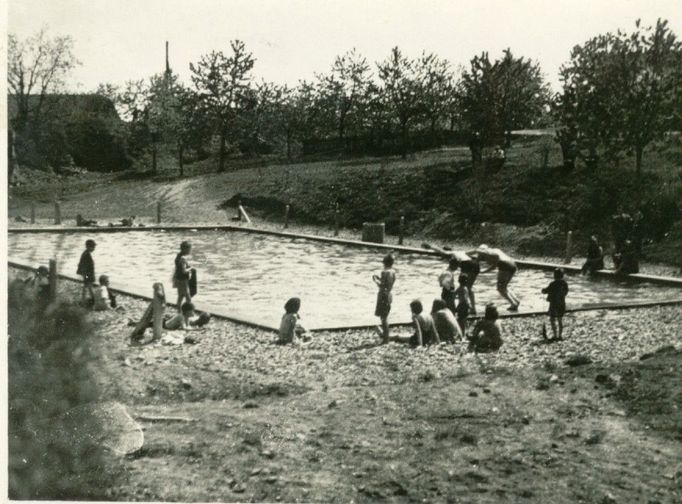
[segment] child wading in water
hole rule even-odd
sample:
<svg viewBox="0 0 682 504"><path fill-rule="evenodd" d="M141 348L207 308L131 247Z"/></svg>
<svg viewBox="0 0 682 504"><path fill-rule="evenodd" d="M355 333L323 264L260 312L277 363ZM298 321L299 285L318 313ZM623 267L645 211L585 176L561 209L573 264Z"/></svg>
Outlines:
<svg viewBox="0 0 682 504"><path fill-rule="evenodd" d="M96 247L95 240L89 239L85 243L86 249L82 254L80 258L77 270L77 274L83 277L83 286L81 299L82 303L86 303L86 293L89 293L91 301L94 301L94 293L95 271L94 261L92 257L92 253Z"/></svg>
<svg viewBox="0 0 682 504"><path fill-rule="evenodd" d="M569 290L567 282L564 279L564 270L561 268L556 268L554 272L554 280L546 288L542 289L542 293L547 294L547 301L549 301L549 315L554 339L561 340L563 331L563 317L565 313L566 307L565 299Z"/></svg>
<svg viewBox="0 0 682 504"><path fill-rule="evenodd" d="M286 344L290 343L297 344L301 337L305 342L308 339L302 336L306 333L305 328L299 322L300 317L298 313L300 309L301 301L299 297L293 297L288 300L284 306L285 312L281 320L279 331L279 338L277 343L282 344Z"/></svg>
<svg viewBox="0 0 682 504"><path fill-rule="evenodd" d="M461 330L462 334L466 334L466 328L467 318L471 310L470 301L470 295L468 287L468 275L463 273L459 277L459 286L454 293L457 301L456 311L457 317L457 322Z"/></svg>
<svg viewBox="0 0 682 504"><path fill-rule="evenodd" d="M377 301L375 311L375 316L379 317L381 322L381 327L376 328L384 344L389 341L389 333L388 316L391 310L392 296L392 289L394 285L396 277L395 272L392 268L394 261L393 255L388 254L383 258L384 270L378 275L373 275L372 279L379 288L377 296Z"/></svg>
<svg viewBox="0 0 682 504"><path fill-rule="evenodd" d="M445 303L447 307L451 310L453 314L456 312L455 303L455 299L456 295L455 290L455 273L459 266L459 262L457 258L451 256L449 260L448 268L441 273L439 277L439 283L442 289L441 294L441 298Z"/></svg>

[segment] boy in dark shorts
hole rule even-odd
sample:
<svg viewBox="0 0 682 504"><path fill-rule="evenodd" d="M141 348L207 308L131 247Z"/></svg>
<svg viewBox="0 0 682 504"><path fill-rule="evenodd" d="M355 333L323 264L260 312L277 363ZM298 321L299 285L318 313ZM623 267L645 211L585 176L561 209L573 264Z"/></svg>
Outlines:
<svg viewBox="0 0 682 504"><path fill-rule="evenodd" d="M94 261L92 257L92 253L96 247L95 240L89 239L85 243L86 249L81 255L76 274L83 277L83 285L81 301L84 305L86 302L86 293L90 294L90 300L94 302L95 295L94 294L95 270Z"/></svg>
<svg viewBox="0 0 682 504"><path fill-rule="evenodd" d="M476 314L475 301L473 286L480 271L480 265L477 259L464 252L447 250L424 242L421 247L433 250L442 256L449 259L449 268L453 273L452 280L454 285L454 272L459 266L460 272L467 275L467 281L466 286L468 290L470 299L470 309L472 314ZM447 300L444 296L443 298L447 304ZM453 268L454 264L458 265ZM444 276L441 273L441 278Z"/></svg>
<svg viewBox="0 0 682 504"><path fill-rule="evenodd" d="M489 266L483 273L498 269L497 280L497 289L500 294L511 303L509 311L518 311L520 300L508 286L517 271L517 267L515 261L509 256L499 249L495 248L491 248L483 244L478 247L480 248L466 253L474 256L478 259L487 262Z"/></svg>
<svg viewBox="0 0 682 504"><path fill-rule="evenodd" d="M396 277L395 272L392 268L394 263L394 259L392 255L388 254L383 259L384 270L379 274L372 275L373 280L378 287L378 291L375 312L375 316L379 317L381 322L381 328L376 328L384 344L389 341L389 327L387 319L391 309L392 297L392 290Z"/></svg>
<svg viewBox="0 0 682 504"><path fill-rule="evenodd" d="M549 301L549 314L553 335L553 339L561 340L563 331L563 319L566 309L565 299L569 290L567 282L564 279L564 272L562 268L556 268L554 272L554 280L546 288L542 289L542 293L547 294L547 301Z"/></svg>

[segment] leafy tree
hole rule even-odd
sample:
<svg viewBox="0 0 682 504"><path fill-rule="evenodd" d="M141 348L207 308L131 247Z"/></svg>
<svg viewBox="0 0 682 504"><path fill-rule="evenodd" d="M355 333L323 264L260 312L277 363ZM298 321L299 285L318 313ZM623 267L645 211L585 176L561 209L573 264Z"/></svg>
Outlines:
<svg viewBox="0 0 682 504"><path fill-rule="evenodd" d="M403 158L407 156L408 140L410 122L414 120L420 114L422 107L420 100L420 83L415 62L404 56L398 47L394 47L386 60L378 64L379 76L383 86L383 91L386 95L388 106L398 121L401 137Z"/></svg>
<svg viewBox="0 0 682 504"><path fill-rule="evenodd" d="M577 119L583 146L593 153L600 146L609 157L615 157L619 152L624 151L635 154L637 177L641 175L643 150L653 141L660 138L674 123L675 103L681 86L682 74L682 44L668 26L667 22L659 19L655 26L642 27L637 20L635 31L629 34L621 31L600 35L573 49L570 62L562 68L567 76L565 85L575 90L578 107Z"/></svg>
<svg viewBox="0 0 682 504"><path fill-rule="evenodd" d="M326 76L319 76L321 97L323 102L328 105L330 116L336 126L336 132L342 141L346 136L348 130L358 126L361 121L359 114L362 109L362 100L365 96L367 87L370 81L370 67L365 58L353 49L341 56L337 56L332 67L330 74Z"/></svg>
<svg viewBox="0 0 682 504"><path fill-rule="evenodd" d="M247 51L244 43L235 39L231 44L232 53L229 57L220 51L214 51L201 57L197 64L190 63L191 79L196 91L200 98L205 109L213 120L219 139L220 150L219 155L219 170L224 172L228 137L232 134L233 139L238 133L239 123L243 116L250 97L251 81L250 73L254 65L252 54Z"/></svg>
<svg viewBox="0 0 682 504"><path fill-rule="evenodd" d="M424 53L416 62L418 78L420 82L421 100L423 108L423 113L432 134L435 130L437 123L448 115L454 99L454 77L447 60L442 60L432 53L428 54Z"/></svg>
<svg viewBox="0 0 682 504"><path fill-rule="evenodd" d="M470 67L463 72L458 92L462 118L469 131L473 163L478 164L481 159L481 150L483 146L505 143L509 144L512 130L532 126L542 115L549 98L549 89L543 78L539 65L522 57L516 58L508 48L501 59L491 62L487 52L470 60Z"/></svg>

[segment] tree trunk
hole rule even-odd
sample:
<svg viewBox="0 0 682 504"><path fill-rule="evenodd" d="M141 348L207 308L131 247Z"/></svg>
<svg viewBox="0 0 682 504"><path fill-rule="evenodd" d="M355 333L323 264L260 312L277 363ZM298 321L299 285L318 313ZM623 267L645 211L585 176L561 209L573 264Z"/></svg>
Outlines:
<svg viewBox="0 0 682 504"><path fill-rule="evenodd" d="M512 139L511 131L506 131L505 134L505 146L504 144L505 149L507 149L511 147Z"/></svg>
<svg viewBox="0 0 682 504"><path fill-rule="evenodd" d="M408 147L407 143L408 139L408 134L407 121L401 121L401 130L402 152L402 158L406 160Z"/></svg>
<svg viewBox="0 0 682 504"><path fill-rule="evenodd" d="M643 147L639 146L636 146L635 153L636 151L636 174L638 183L640 182L641 178L641 170L643 151Z"/></svg>
<svg viewBox="0 0 682 504"><path fill-rule="evenodd" d="M180 177L184 177L184 163L183 159L184 153L184 146L181 142L178 147L178 160L180 173Z"/></svg>
<svg viewBox="0 0 682 504"><path fill-rule="evenodd" d="M225 170L226 144L225 132L221 130L220 136L220 140L219 161L219 171L222 172Z"/></svg>
<svg viewBox="0 0 682 504"><path fill-rule="evenodd" d="M287 131L286 136L286 154L287 160L291 161L291 147L292 135L290 131Z"/></svg>
<svg viewBox="0 0 682 504"><path fill-rule="evenodd" d="M157 148L155 144L152 147L152 171L154 175L157 175Z"/></svg>

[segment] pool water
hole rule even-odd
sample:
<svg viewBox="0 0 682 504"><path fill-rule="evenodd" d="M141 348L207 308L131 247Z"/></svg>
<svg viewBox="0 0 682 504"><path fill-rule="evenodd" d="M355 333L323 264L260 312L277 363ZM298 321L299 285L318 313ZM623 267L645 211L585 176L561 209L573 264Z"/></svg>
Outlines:
<svg viewBox="0 0 682 504"><path fill-rule="evenodd" d="M352 326L378 323L374 313L377 289L371 277L382 269L383 250L240 232L218 231L176 232L146 231L107 233L62 233L9 234L9 259L37 267L56 257L60 273L75 275L79 258L87 238L96 239L97 247L93 255L97 274L110 275L111 286L150 296L153 282L164 283L168 300L175 301L176 295L171 282L175 255L182 240L190 240L193 246L190 264L198 270L199 291L194 300L198 307L277 327L283 312L283 305L290 296L302 298L301 321L308 328ZM437 276L447 266L445 261L429 255L398 253L395 268L397 277L390 323L408 322L410 318L409 302L416 298L421 299L427 311L440 293ZM570 291L566 302L569 308L596 304L662 301L682 297L682 289L643 283L567 276ZM550 271L521 268L509 285L521 299L520 312L547 310L545 296L539 291L552 280ZM475 285L476 302L480 312L486 302L496 302L504 312L508 304L496 291L496 274L480 274Z"/></svg>

